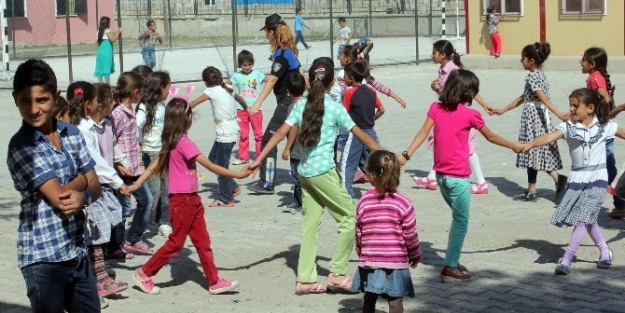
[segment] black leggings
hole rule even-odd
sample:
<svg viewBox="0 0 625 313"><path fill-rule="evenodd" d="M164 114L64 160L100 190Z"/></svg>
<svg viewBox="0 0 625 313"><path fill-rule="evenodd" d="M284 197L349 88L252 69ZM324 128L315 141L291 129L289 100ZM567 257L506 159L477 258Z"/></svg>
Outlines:
<svg viewBox="0 0 625 313"><path fill-rule="evenodd" d="M536 184L537 180L537 178L538 170L528 167L527 170L528 183L531 184ZM552 172L553 171L544 171L548 174Z"/></svg>

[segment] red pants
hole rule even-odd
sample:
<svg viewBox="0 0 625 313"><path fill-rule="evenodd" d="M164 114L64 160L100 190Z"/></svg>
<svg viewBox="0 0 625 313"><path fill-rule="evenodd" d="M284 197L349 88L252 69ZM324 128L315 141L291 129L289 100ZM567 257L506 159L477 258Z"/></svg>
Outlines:
<svg viewBox="0 0 625 313"><path fill-rule="evenodd" d="M495 55L499 55L501 54L502 46L502 41L500 36L498 32L494 32L496 33L491 34L491 43L490 54L491 56Z"/></svg>
<svg viewBox="0 0 625 313"><path fill-rule="evenodd" d="M259 155L262 150L261 147L261 143L263 136L263 119L262 110L253 115L244 110L237 110L237 116L239 120L240 134L239 144L238 157L241 160L249 161L249 138L250 124L251 126L255 141L256 155Z"/></svg>
<svg viewBox="0 0 625 313"><path fill-rule="evenodd" d="M199 194L169 194L170 216L171 224L173 231L163 246L143 265L142 269L147 276L155 276L163 266L167 264L169 260L177 255L182 250L188 234L197 252L204 272L210 286L218 282L218 272L214 262L214 257L212 252L210 239L204 217L205 208L203 207Z"/></svg>

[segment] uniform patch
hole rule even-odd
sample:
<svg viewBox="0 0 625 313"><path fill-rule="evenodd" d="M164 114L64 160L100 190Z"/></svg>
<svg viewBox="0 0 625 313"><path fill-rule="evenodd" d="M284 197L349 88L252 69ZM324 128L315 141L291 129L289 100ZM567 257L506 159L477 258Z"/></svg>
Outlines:
<svg viewBox="0 0 625 313"><path fill-rule="evenodd" d="M273 72L279 72L281 68L281 64L276 62L273 65Z"/></svg>

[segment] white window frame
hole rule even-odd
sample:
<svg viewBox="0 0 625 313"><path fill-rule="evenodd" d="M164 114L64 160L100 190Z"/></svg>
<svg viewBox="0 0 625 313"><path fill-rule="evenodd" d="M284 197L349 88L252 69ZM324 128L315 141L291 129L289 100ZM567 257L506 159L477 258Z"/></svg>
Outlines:
<svg viewBox="0 0 625 313"><path fill-rule="evenodd" d="M24 10L24 16L22 17L10 17L13 18L27 18L28 16L27 4L28 2L27 0L23 0ZM9 1L11 0L6 0ZM8 10L8 7L7 8Z"/></svg>
<svg viewBox="0 0 625 313"><path fill-rule="evenodd" d="M524 14L524 0L518 0L520 3L520 12L507 12L506 9L506 5L505 0L499 0L500 2L501 12L497 13L503 16L523 16ZM489 5L489 0L482 0L483 15L486 15L486 10Z"/></svg>
<svg viewBox="0 0 625 313"><path fill-rule="evenodd" d="M603 0L603 12L593 11L587 11L588 4L588 0L578 0L581 1L581 5L582 11L580 12L574 12L566 11L566 1L568 0L562 0L561 3L561 14L564 15L603 15L603 16L607 15L607 0Z"/></svg>

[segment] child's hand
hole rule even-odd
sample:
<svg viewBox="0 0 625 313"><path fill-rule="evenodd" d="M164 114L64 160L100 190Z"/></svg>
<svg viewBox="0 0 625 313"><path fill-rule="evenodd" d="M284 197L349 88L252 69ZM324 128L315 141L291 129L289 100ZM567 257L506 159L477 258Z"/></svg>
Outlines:
<svg viewBox="0 0 625 313"><path fill-rule="evenodd" d="M566 113L562 113L561 117L559 116L563 122L566 122L572 119L572 115L571 113L567 111Z"/></svg>
<svg viewBox="0 0 625 313"><path fill-rule="evenodd" d="M140 187L138 184L134 183L129 186L128 185L127 192L128 190L128 195L137 191Z"/></svg>
<svg viewBox="0 0 625 313"><path fill-rule="evenodd" d="M261 161L257 159L247 167L251 170L253 171L252 176L253 177L255 177L256 173L256 172L260 166L261 162Z"/></svg>
<svg viewBox="0 0 625 313"><path fill-rule="evenodd" d="M524 153L530 150L534 147L532 142L528 143L523 145L522 153Z"/></svg>
<svg viewBox="0 0 625 313"><path fill-rule="evenodd" d="M401 166L403 166L407 161L402 154L402 152L396 152L395 155L397 159Z"/></svg>
<svg viewBox="0 0 625 313"><path fill-rule="evenodd" d="M69 190L64 192L59 195L59 199L61 200L61 204L58 209L66 216L71 216L79 212L85 206L86 202L86 198L85 193L73 190Z"/></svg>
<svg viewBox="0 0 625 313"><path fill-rule="evenodd" d="M440 91L440 82L438 78L434 80L433 80L431 84L431 89L437 93L441 92Z"/></svg>
<svg viewBox="0 0 625 313"><path fill-rule="evenodd" d="M516 153L522 153L525 148L526 144L523 144L519 142L517 142L513 144L512 150Z"/></svg>
<svg viewBox="0 0 625 313"><path fill-rule="evenodd" d="M247 167L242 168L240 172L238 173L237 178L240 179L245 178L249 176L255 172L249 168L251 167L249 166L245 166Z"/></svg>
<svg viewBox="0 0 625 313"><path fill-rule="evenodd" d="M286 149L285 149L282 154L282 159L284 160L288 160L290 156L290 151Z"/></svg>
<svg viewBox="0 0 625 313"><path fill-rule="evenodd" d="M253 105L247 108L247 111L251 114L253 115L259 112L260 108L260 106L256 104Z"/></svg>
<svg viewBox="0 0 625 313"><path fill-rule="evenodd" d="M129 169L128 169L122 165L121 164L117 164L116 166L116 170L118 171L121 176L132 176L132 174Z"/></svg>
<svg viewBox="0 0 625 313"><path fill-rule="evenodd" d="M418 266L418 262L410 262L410 268L414 268L413 269L417 267Z"/></svg>
<svg viewBox="0 0 625 313"><path fill-rule="evenodd" d="M503 109L492 109L494 115L498 115L499 116L503 115L506 111Z"/></svg>
<svg viewBox="0 0 625 313"><path fill-rule="evenodd" d="M496 114L495 110L497 110L490 106L487 106L484 108L486 112L489 116L495 115L493 114Z"/></svg>

